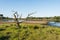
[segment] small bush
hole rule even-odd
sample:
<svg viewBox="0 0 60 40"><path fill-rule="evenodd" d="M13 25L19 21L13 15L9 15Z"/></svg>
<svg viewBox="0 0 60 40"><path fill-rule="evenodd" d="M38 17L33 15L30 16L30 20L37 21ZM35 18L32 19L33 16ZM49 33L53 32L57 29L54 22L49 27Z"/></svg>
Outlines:
<svg viewBox="0 0 60 40"><path fill-rule="evenodd" d="M10 24L10 26L13 26L13 24Z"/></svg>
<svg viewBox="0 0 60 40"><path fill-rule="evenodd" d="M39 29L39 27L38 26L34 26L34 29Z"/></svg>
<svg viewBox="0 0 60 40"><path fill-rule="evenodd" d="M48 28L46 26L42 26L41 28Z"/></svg>
<svg viewBox="0 0 60 40"><path fill-rule="evenodd" d="M8 27L11 27L7 25L8 26L4 26L7 28Z"/></svg>
<svg viewBox="0 0 60 40"><path fill-rule="evenodd" d="M23 29L27 29L29 27L24 26L26 27L23 27Z"/></svg>
<svg viewBox="0 0 60 40"><path fill-rule="evenodd" d="M0 31L4 31L6 29L1 28Z"/></svg>
<svg viewBox="0 0 60 40"><path fill-rule="evenodd" d="M9 40L10 36L2 36L1 38L0 36L0 40Z"/></svg>
<svg viewBox="0 0 60 40"><path fill-rule="evenodd" d="M7 32L7 35L11 34L11 32Z"/></svg>

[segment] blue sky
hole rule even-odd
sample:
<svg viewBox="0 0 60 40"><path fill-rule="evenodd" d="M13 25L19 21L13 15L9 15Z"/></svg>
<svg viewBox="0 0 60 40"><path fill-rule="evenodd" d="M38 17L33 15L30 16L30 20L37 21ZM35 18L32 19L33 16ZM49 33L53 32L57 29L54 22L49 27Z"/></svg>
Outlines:
<svg viewBox="0 0 60 40"><path fill-rule="evenodd" d="M60 16L60 0L0 0L0 14L4 14L4 16L8 17L6 16L11 17L13 17L13 12L11 11L17 11L19 15L22 14L22 17L25 17L29 14L27 13L37 12L33 15L32 16L40 17L44 17L48 16L46 17L53 16Z"/></svg>

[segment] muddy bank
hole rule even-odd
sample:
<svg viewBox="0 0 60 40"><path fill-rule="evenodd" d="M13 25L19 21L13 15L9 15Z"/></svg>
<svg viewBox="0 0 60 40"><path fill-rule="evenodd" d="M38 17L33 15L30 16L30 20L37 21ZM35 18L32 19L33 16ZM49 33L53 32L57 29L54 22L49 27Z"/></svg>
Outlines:
<svg viewBox="0 0 60 40"><path fill-rule="evenodd" d="M49 22L47 21L24 21L24 23L34 23L43 24L47 24Z"/></svg>
<svg viewBox="0 0 60 40"><path fill-rule="evenodd" d="M40 24L47 24L49 22L47 21L23 21L18 23L24 23L35 24L35 23ZM9 24L12 23L16 23L14 22L0 22L0 24L9 23Z"/></svg>

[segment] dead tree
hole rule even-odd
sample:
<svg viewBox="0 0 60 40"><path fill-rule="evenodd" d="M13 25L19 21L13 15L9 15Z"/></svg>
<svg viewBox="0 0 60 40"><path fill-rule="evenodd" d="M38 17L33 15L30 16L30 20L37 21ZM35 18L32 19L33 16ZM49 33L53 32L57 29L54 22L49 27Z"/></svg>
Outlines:
<svg viewBox="0 0 60 40"><path fill-rule="evenodd" d="M14 17L16 24L17 29L18 27L18 32L17 37L18 35L18 40L20 40L20 35L19 37L20 33L20 30L21 26L19 25L18 16L17 12L14 13ZM35 13L31 13L29 14L28 15L26 19L27 21L27 18L31 15ZM20 20L22 15L21 13Z"/></svg>
<svg viewBox="0 0 60 40"><path fill-rule="evenodd" d="M21 26L19 25L18 16L17 12L15 12L14 15L15 20L16 24L17 29L18 27L18 32L17 37L18 35L18 40L20 40L20 30Z"/></svg>
<svg viewBox="0 0 60 40"><path fill-rule="evenodd" d="M18 15L16 11L14 14L14 18L16 23L17 28L19 28L20 27L18 19Z"/></svg>
<svg viewBox="0 0 60 40"><path fill-rule="evenodd" d="M29 13L26 18L26 21L29 19L27 18L34 14L36 13L34 12L30 13Z"/></svg>

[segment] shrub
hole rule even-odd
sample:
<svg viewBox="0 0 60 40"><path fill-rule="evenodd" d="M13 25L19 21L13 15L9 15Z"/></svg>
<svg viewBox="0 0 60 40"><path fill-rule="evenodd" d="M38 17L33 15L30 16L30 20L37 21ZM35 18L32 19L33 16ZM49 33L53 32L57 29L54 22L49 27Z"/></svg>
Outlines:
<svg viewBox="0 0 60 40"><path fill-rule="evenodd" d="M34 29L39 29L39 27L38 26L34 26Z"/></svg>
<svg viewBox="0 0 60 40"><path fill-rule="evenodd" d="M2 36L1 38L0 36L0 40L9 40L10 36Z"/></svg>
<svg viewBox="0 0 60 40"><path fill-rule="evenodd" d="M4 31L6 29L0 28L0 31Z"/></svg>
<svg viewBox="0 0 60 40"><path fill-rule="evenodd" d="M6 27L11 27L7 25L4 27L8 28Z"/></svg>
<svg viewBox="0 0 60 40"><path fill-rule="evenodd" d="M10 26L13 26L13 24L10 24Z"/></svg>
<svg viewBox="0 0 60 40"><path fill-rule="evenodd" d="M29 27L24 26L23 29L27 29Z"/></svg>

